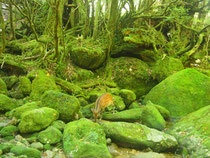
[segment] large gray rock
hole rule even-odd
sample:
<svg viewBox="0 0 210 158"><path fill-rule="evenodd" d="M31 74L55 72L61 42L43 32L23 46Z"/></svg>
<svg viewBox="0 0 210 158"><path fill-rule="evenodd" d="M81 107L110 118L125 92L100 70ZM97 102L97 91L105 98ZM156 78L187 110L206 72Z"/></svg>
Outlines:
<svg viewBox="0 0 210 158"><path fill-rule="evenodd" d="M71 122L67 124L64 130L63 143L64 152L66 153L67 157L82 158L111 158L111 154L110 154L106 145L106 141L105 134L101 126L87 119L79 119L81 120Z"/></svg>
<svg viewBox="0 0 210 158"><path fill-rule="evenodd" d="M139 124L130 123L122 122L104 122L100 125L103 127L107 137L111 138L113 142L120 146L124 147L133 148L141 150L149 148L156 152L162 152L175 151L178 145L177 141L176 141L175 137L172 136L159 131L154 129L151 129L143 125Z"/></svg>

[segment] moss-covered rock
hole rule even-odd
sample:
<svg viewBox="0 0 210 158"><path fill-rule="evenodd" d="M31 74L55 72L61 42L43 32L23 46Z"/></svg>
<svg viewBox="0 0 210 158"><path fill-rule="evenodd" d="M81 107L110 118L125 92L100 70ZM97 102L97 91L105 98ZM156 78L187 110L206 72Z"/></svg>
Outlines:
<svg viewBox="0 0 210 158"><path fill-rule="evenodd" d="M41 152L38 150L33 148L29 148L20 146L14 146L10 151L10 152L15 154L16 156L25 155L29 158L41 158Z"/></svg>
<svg viewBox="0 0 210 158"><path fill-rule="evenodd" d="M106 141L105 134L101 126L89 120L85 119L79 119L81 120L71 122L67 124L64 130L63 143L64 152L66 153L67 157L71 157L78 158L82 157L101 158L111 158L111 154L110 154L106 145Z"/></svg>
<svg viewBox="0 0 210 158"><path fill-rule="evenodd" d="M101 66L105 60L106 56L105 50L104 52L100 47L96 48L77 47L73 47L71 51L71 58L75 64L83 68L88 69L95 69Z"/></svg>
<svg viewBox="0 0 210 158"><path fill-rule="evenodd" d="M93 117L93 115L92 110L95 104L96 103L91 103L93 104L89 104L81 108L81 110L80 110L85 118L89 118Z"/></svg>
<svg viewBox="0 0 210 158"><path fill-rule="evenodd" d="M78 86L75 84L69 82L65 80L63 80L59 78L56 77L55 80L57 85L61 86L61 88L65 90L67 93L71 94L75 94L76 95L81 93L82 89Z"/></svg>
<svg viewBox="0 0 210 158"><path fill-rule="evenodd" d="M58 119L59 115L59 113L55 110L51 108L45 107L43 107L43 108L31 110L26 112L22 115L22 118L18 126L19 129L21 133L29 133L39 131L46 128L47 127L54 121Z"/></svg>
<svg viewBox="0 0 210 158"><path fill-rule="evenodd" d="M165 121L159 112L156 108L151 106L152 107L147 106L149 107L143 106L145 107L142 107L126 110L112 114L103 114L103 119L107 120L116 121L136 122L139 122L149 127L154 128L159 130L163 130L165 127L166 123Z"/></svg>
<svg viewBox="0 0 210 158"><path fill-rule="evenodd" d="M7 93L8 93L6 84L0 77L0 94L2 94L7 95Z"/></svg>
<svg viewBox="0 0 210 158"><path fill-rule="evenodd" d="M84 100L86 99L82 97L79 97L78 99L80 103L80 106L84 107L84 106L88 105L88 101Z"/></svg>
<svg viewBox="0 0 210 158"><path fill-rule="evenodd" d="M210 156L210 109L210 105L205 107L204 107L194 112L187 115L173 125L173 126L166 132L175 136L182 147L186 148L189 155L187 156L196 158L199 157L206 158Z"/></svg>
<svg viewBox="0 0 210 158"><path fill-rule="evenodd" d="M18 106L16 102L7 96L2 94L0 94L0 111L7 112L5 111L9 111L17 107Z"/></svg>
<svg viewBox="0 0 210 158"><path fill-rule="evenodd" d="M129 105L128 109L140 108L141 106L141 104L139 102L135 101Z"/></svg>
<svg viewBox="0 0 210 158"><path fill-rule="evenodd" d="M99 97L105 93L105 91L92 91L89 93L89 97L87 98L89 98L89 102L96 102L96 101L98 98Z"/></svg>
<svg viewBox="0 0 210 158"><path fill-rule="evenodd" d="M14 144L10 143L1 143L0 146L0 150L2 150L4 154L9 152L10 151L13 146L14 148Z"/></svg>
<svg viewBox="0 0 210 158"><path fill-rule="evenodd" d="M58 89L52 76L41 71L40 70L37 74L36 78L33 80L32 85L32 90L30 95L33 100L40 100L41 96L43 95L45 91L52 90L57 90L58 92Z"/></svg>
<svg viewBox="0 0 210 158"><path fill-rule="evenodd" d="M125 104L128 106L134 101L136 100L136 96L134 92L130 90L126 89L122 89L121 91L120 89L120 95L124 100Z"/></svg>
<svg viewBox="0 0 210 158"><path fill-rule="evenodd" d="M114 106L116 110L121 111L125 109L126 107L126 106L123 100L120 96L112 95L113 96L113 100Z"/></svg>
<svg viewBox="0 0 210 158"><path fill-rule="evenodd" d="M12 88L15 84L16 83L18 82L18 77L17 77L14 75L12 76L1 77L6 84L8 90L12 89Z"/></svg>
<svg viewBox="0 0 210 158"><path fill-rule="evenodd" d="M10 136L14 136L18 131L18 127L17 127L13 125L8 125L10 126L7 126L0 130L0 135L3 137Z"/></svg>
<svg viewBox="0 0 210 158"><path fill-rule="evenodd" d="M16 119L20 119L23 117L20 117L24 114L23 113L31 110L38 109L41 103L42 102L31 102L27 103L23 105L12 110L9 115L11 116L9 117L15 117Z"/></svg>
<svg viewBox="0 0 210 158"><path fill-rule="evenodd" d="M127 57L121 57L112 60L110 65L112 70L112 75L114 80L120 88L129 89L133 91L136 95L138 97L139 97L146 94L152 87L156 85L156 81L153 80L150 74L151 71L148 65L139 59L135 58Z"/></svg>
<svg viewBox="0 0 210 158"><path fill-rule="evenodd" d="M154 129L162 130L166 127L166 123L164 119L158 110L153 106L145 106L143 109L141 117L142 123L151 128L156 128Z"/></svg>
<svg viewBox="0 0 210 158"><path fill-rule="evenodd" d="M28 78L24 76L20 76L19 79L20 84L19 82L19 88L23 95L26 96L30 95L31 91L31 82Z"/></svg>
<svg viewBox="0 0 210 158"><path fill-rule="evenodd" d="M158 110L165 120L169 120L170 114L170 112L165 108L159 105L154 104L150 101L148 101L146 105L147 106L153 106Z"/></svg>
<svg viewBox="0 0 210 158"><path fill-rule="evenodd" d="M175 73L184 69L184 67L181 61L181 60L171 57L165 57L164 59L160 59L157 61L156 62L152 69L152 76L160 82L169 76Z"/></svg>
<svg viewBox="0 0 210 158"><path fill-rule="evenodd" d="M183 116L200 108L210 104L210 96L209 98L210 91L209 86L210 88L210 77L207 76L195 70L196 69L189 68L176 73L170 76L156 86L148 93L143 101L144 105L149 100L153 103L164 107L168 110L170 111L172 117L178 117Z"/></svg>
<svg viewBox="0 0 210 158"><path fill-rule="evenodd" d="M61 120L57 120L53 122L52 125L54 127L61 131L63 131L66 124L62 121Z"/></svg>
<svg viewBox="0 0 210 158"><path fill-rule="evenodd" d="M142 150L143 149L149 148L156 152L158 152L175 151L178 145L176 139L172 136L156 130L155 129L151 129L143 125L139 124L120 122L105 122L101 124L104 129L105 132L107 137L111 138L113 142L120 146L125 147L138 149Z"/></svg>
<svg viewBox="0 0 210 158"><path fill-rule="evenodd" d="M74 120L76 115L78 114L80 107L80 103L78 99L76 97L65 94L60 92L50 91L46 91L42 97L41 99L42 103L42 106L44 106L52 108L58 111L60 115L59 119L65 122L68 122Z"/></svg>
<svg viewBox="0 0 210 158"><path fill-rule="evenodd" d="M56 128L52 126L49 126L48 128L43 131L40 132L38 136L38 139L41 143L46 144L55 144L60 142L61 141L62 135L61 131Z"/></svg>

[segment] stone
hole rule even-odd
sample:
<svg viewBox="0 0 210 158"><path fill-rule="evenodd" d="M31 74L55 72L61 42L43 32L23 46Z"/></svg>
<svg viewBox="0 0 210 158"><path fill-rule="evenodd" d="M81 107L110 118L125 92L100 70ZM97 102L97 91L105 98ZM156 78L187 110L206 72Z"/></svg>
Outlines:
<svg viewBox="0 0 210 158"><path fill-rule="evenodd" d="M25 112L24 113L20 122L18 126L20 133L29 133L39 131L44 129L50 125L51 123L59 118L59 113L55 110L51 108L46 107L42 107L44 108L36 109Z"/></svg>
<svg viewBox="0 0 210 158"><path fill-rule="evenodd" d="M80 103L79 101L76 97L59 92L53 91L46 91L42 97L41 99L42 103L41 107L42 106L52 108L58 111L60 115L59 119L65 122L69 122L70 121L75 120L75 118L79 111L80 107Z"/></svg>
<svg viewBox="0 0 210 158"><path fill-rule="evenodd" d="M170 76L161 82L153 88L152 89L145 97L142 104L146 104L149 100L153 103L162 106L168 110L173 118L179 118L210 104L210 96L209 98L210 90L210 77L207 76L203 74L192 68L188 68L178 72Z"/></svg>
<svg viewBox="0 0 210 158"><path fill-rule="evenodd" d="M18 106L16 102L14 100L3 94L0 94L0 112L6 112L11 110L17 107Z"/></svg>
<svg viewBox="0 0 210 158"><path fill-rule="evenodd" d="M120 95L124 100L125 104L128 106L134 101L136 100L136 95L133 91L126 89L121 89L120 91Z"/></svg>
<svg viewBox="0 0 210 158"><path fill-rule="evenodd" d="M38 136L38 139L41 143L46 144L55 144L60 142L62 138L62 134L61 131L56 128L52 126L49 126L48 128L43 131L40 132Z"/></svg>
<svg viewBox="0 0 210 158"><path fill-rule="evenodd" d="M29 158L41 158L41 152L38 150L33 148L29 148L20 146L13 146L15 147L11 148L10 152L15 154L16 156L25 155Z"/></svg>
<svg viewBox="0 0 210 158"><path fill-rule="evenodd" d="M17 127L13 125L8 125L10 126L7 126L0 130L0 135L3 137L10 136L14 136L18 131L18 127Z"/></svg>
<svg viewBox="0 0 210 158"><path fill-rule="evenodd" d="M84 157L88 157L95 158L93 157L102 158L111 158L111 154L110 154L106 145L106 141L105 134L101 126L96 123L94 123L88 119L82 118L82 119L68 123L64 129L63 144L64 151L67 157L72 157L77 158Z"/></svg>
<svg viewBox="0 0 210 158"><path fill-rule="evenodd" d="M177 149L178 145L177 140L172 136L154 129L151 129L143 125L139 124L130 123L122 122L104 122L100 125L103 127L107 137L111 138L113 142L122 147L134 148L135 149L141 150L149 148L156 152L169 152L169 151L173 152Z"/></svg>

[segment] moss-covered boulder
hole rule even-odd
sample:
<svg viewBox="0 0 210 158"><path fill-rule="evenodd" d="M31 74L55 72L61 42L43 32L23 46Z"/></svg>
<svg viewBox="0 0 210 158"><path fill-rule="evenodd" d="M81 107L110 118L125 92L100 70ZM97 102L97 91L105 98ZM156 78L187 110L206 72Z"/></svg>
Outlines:
<svg viewBox="0 0 210 158"><path fill-rule="evenodd" d="M156 81L153 80L151 76L151 71L148 65L139 59L135 58L127 57L121 57L112 60L110 65L112 70L112 75L114 80L120 88L126 89L130 89L131 90L135 93L137 97L139 97L146 94L152 87L156 85Z"/></svg>
<svg viewBox="0 0 210 158"><path fill-rule="evenodd" d="M146 105L147 106L153 106L158 110L165 120L169 120L170 114L170 112L165 108L159 105L154 104L150 101L148 101Z"/></svg>
<svg viewBox="0 0 210 158"><path fill-rule="evenodd" d="M111 138L113 142L120 146L125 147L137 149L141 150L149 148L156 152L162 152L175 151L178 145L176 139L172 136L156 130L155 129L151 129L143 125L139 124L130 123L122 122L105 122L100 125L103 127L107 137Z"/></svg>
<svg viewBox="0 0 210 158"><path fill-rule="evenodd" d="M110 154L106 145L106 141L105 134L101 126L87 119L79 119L81 120L71 122L67 124L64 130L63 143L64 152L66 153L67 157L82 158L80 157L99 158L111 158L111 154Z"/></svg>
<svg viewBox="0 0 210 158"><path fill-rule="evenodd" d="M149 127L154 128L159 130L163 130L165 128L166 124L165 120L163 118L159 112L156 108L151 106L151 107L148 106L147 108L146 106L144 107L137 108L126 110L112 114L103 114L103 119L107 120L116 121L134 122L139 122Z"/></svg>
<svg viewBox="0 0 210 158"><path fill-rule="evenodd" d="M96 103L92 103L90 104L89 104L81 108L81 110L80 110L83 115L85 118L89 118L93 117L93 115L92 110L95 104Z"/></svg>
<svg viewBox="0 0 210 158"><path fill-rule="evenodd" d="M172 117L180 117L197 110L200 108L210 104L210 96L209 98L210 90L210 77L207 76L191 68L190 68L183 70L172 75L160 83L156 86L148 93L143 101L144 105L149 100L153 103L164 107L168 110L170 111Z"/></svg>
<svg viewBox="0 0 210 158"><path fill-rule="evenodd" d="M12 89L12 88L15 84L16 83L18 82L18 76L17 78L14 74L13 76L9 76L1 77L6 84L8 90Z"/></svg>
<svg viewBox="0 0 210 158"><path fill-rule="evenodd" d="M102 91L96 91L95 90L91 91L88 95L89 95L88 98L89 98L89 102L96 102L96 101L98 98L99 97L105 93L105 90L104 92Z"/></svg>
<svg viewBox="0 0 210 158"><path fill-rule="evenodd" d="M76 115L78 114L80 107L80 103L78 99L76 97L65 94L60 92L52 91L46 91L42 97L41 99L42 103L42 106L49 107L54 109L58 111L60 115L59 119L65 122L68 122L74 120Z"/></svg>
<svg viewBox="0 0 210 158"><path fill-rule="evenodd" d="M20 81L19 86L20 87L18 87L20 91L21 91L24 96L26 96L30 95L31 91L31 81L29 80L30 79L24 76L20 76L19 79L19 83Z"/></svg>
<svg viewBox="0 0 210 158"><path fill-rule="evenodd" d="M25 155L29 158L41 158L41 152L38 150L33 148L29 148L20 146L13 146L15 147L11 148L10 152L15 154L16 156Z"/></svg>
<svg viewBox="0 0 210 158"><path fill-rule="evenodd" d="M23 113L31 110L38 109L41 103L42 102L30 102L28 103L27 103L12 110L9 115L11 116L9 117L15 117L16 119L20 119L23 117L20 117L24 114Z"/></svg>
<svg viewBox="0 0 210 158"><path fill-rule="evenodd" d="M0 131L0 135L3 137L10 136L14 136L18 131L18 127L17 127L13 125L8 125L10 126L7 126L1 129Z"/></svg>
<svg viewBox="0 0 210 158"><path fill-rule="evenodd" d="M10 143L3 143L3 141L0 145L0 150L2 150L4 154L10 152L11 148L14 147L14 144Z"/></svg>
<svg viewBox="0 0 210 158"><path fill-rule="evenodd" d="M7 95L7 93L8 93L6 84L0 77L0 94L2 94Z"/></svg>
<svg viewBox="0 0 210 158"><path fill-rule="evenodd" d="M30 96L33 100L40 100L41 96L43 95L45 91L52 90L57 90L58 92L58 89L52 76L47 73L47 74L41 71L40 70L37 74L36 78L33 80L32 85L32 90Z"/></svg>
<svg viewBox="0 0 210 158"><path fill-rule="evenodd" d="M49 126L48 128L43 131L40 132L38 136L38 140L42 143L45 144L49 143L47 144L55 144L60 142L62 138L62 134L61 131L56 128L52 126Z"/></svg>
<svg viewBox="0 0 210 158"><path fill-rule="evenodd" d="M53 122L52 125L54 127L61 131L63 131L66 124L62 121L61 120L57 120Z"/></svg>
<svg viewBox="0 0 210 158"><path fill-rule="evenodd" d="M165 57L164 59L160 59L157 61L156 62L152 69L152 76L160 82L169 76L175 73L184 69L184 67L181 61L181 60L171 57Z"/></svg>
<svg viewBox="0 0 210 158"><path fill-rule="evenodd" d="M51 108L45 107L43 107L43 108L31 110L26 112L24 112L23 116L22 114L22 118L18 126L19 129L21 133L29 133L39 131L46 128L47 127L54 121L58 119L59 115L59 113L55 110Z"/></svg>
<svg viewBox="0 0 210 158"><path fill-rule="evenodd" d="M123 89L121 90L120 91L120 95L124 100L125 104L128 106L134 101L136 100L136 94L132 91L127 89Z"/></svg>
<svg viewBox="0 0 210 158"><path fill-rule="evenodd" d="M112 94L113 99L113 103L116 110L121 111L125 109L126 107L126 106L123 99L119 96L113 95Z"/></svg>
<svg viewBox="0 0 210 158"><path fill-rule="evenodd" d="M186 149L185 154L186 154L187 151L189 155L185 155L187 157L193 157L198 158L196 157L206 158L210 156L210 109L210 105L205 107L204 107L194 112L187 115L173 125L167 132L168 133L175 136L182 147Z"/></svg>
<svg viewBox="0 0 210 158"><path fill-rule="evenodd" d="M128 109L140 108L141 106L141 104L139 102L135 101L129 105Z"/></svg>
<svg viewBox="0 0 210 158"><path fill-rule="evenodd" d="M88 69L95 69L100 67L103 63L105 61L106 55L105 51L100 48L101 47L95 48L77 47L73 47L71 51L71 58L75 64L83 68Z"/></svg>
<svg viewBox="0 0 210 158"><path fill-rule="evenodd" d="M69 82L65 80L63 80L59 78L56 77L55 80L57 85L61 86L61 88L67 92L67 93L76 95L81 93L82 89L78 86L75 84Z"/></svg>
<svg viewBox="0 0 210 158"><path fill-rule="evenodd" d="M3 94L0 94L0 111L5 112L9 111L17 107L18 106L16 102L7 96Z"/></svg>

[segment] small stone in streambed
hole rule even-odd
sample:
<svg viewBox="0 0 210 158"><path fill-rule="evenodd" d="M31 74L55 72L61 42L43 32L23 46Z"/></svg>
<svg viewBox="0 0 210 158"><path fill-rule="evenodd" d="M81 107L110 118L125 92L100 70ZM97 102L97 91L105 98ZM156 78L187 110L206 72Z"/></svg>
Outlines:
<svg viewBox="0 0 210 158"><path fill-rule="evenodd" d="M107 138L106 141L107 145L110 145L112 142L113 141L109 138Z"/></svg>
<svg viewBox="0 0 210 158"><path fill-rule="evenodd" d="M32 149L33 148L38 149L38 150L42 150L44 147L45 146L41 143L39 142L35 142L30 145Z"/></svg>

